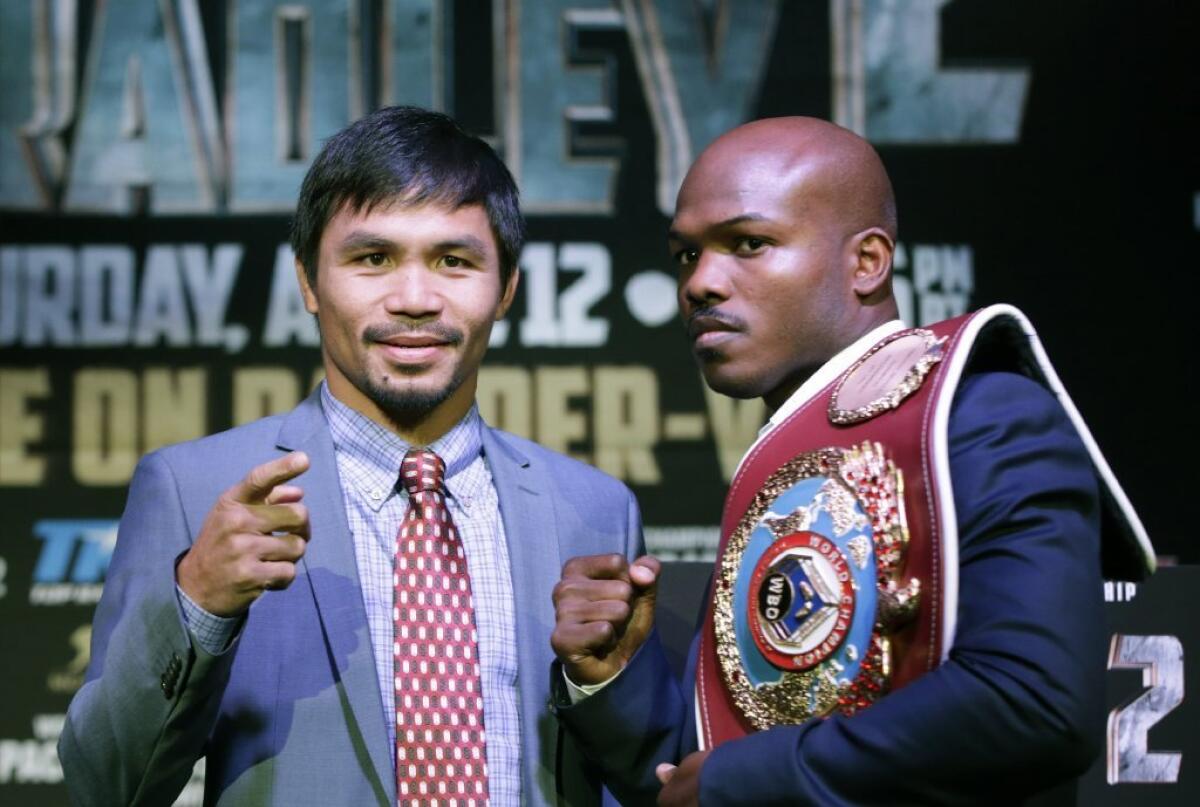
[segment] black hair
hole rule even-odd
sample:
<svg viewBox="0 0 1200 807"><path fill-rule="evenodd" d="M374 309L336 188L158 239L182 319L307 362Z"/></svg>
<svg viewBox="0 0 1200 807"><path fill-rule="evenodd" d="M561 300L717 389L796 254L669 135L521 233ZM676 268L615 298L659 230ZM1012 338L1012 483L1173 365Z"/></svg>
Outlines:
<svg viewBox="0 0 1200 807"><path fill-rule="evenodd" d="M344 206L357 211L388 203L415 205L434 202L456 209L464 205L483 204L499 247L501 281L506 284L516 266L525 236L525 225L519 209L516 181L488 143L466 131L448 115L410 106L391 106L370 113L328 139L303 180L291 231L291 245L311 284L315 287L320 239L329 220Z"/></svg>

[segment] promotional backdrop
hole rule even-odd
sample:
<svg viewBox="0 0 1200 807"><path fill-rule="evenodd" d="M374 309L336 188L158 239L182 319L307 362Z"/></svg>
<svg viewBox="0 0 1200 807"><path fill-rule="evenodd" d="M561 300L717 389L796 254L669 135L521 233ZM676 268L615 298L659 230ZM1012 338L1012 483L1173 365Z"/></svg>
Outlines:
<svg viewBox="0 0 1200 807"><path fill-rule="evenodd" d="M1200 172L1195 145L1200 98L1192 45L1200 32L1191 3L1000 0L337 0L302 2L275 0L6 0L0 6L0 628L4 685L0 715L0 800L9 805L63 800L54 746L63 713L87 663L91 613L100 594L131 472L142 453L290 408L319 380L318 333L299 296L286 234L301 177L325 138L380 104L411 103L445 110L493 143L517 177L530 227L517 303L495 332L478 393L488 421L590 462L629 483L641 501L650 549L671 562L712 557L725 484L765 416L762 403L714 396L699 379L675 312L675 274L664 242L675 192L691 160L717 134L754 117L801 114L830 118L865 135L877 146L893 178L901 214L895 285L905 320L920 325L993 302L1012 302L1030 314L1069 389L1167 561L1195 563L1200 553L1178 510L1194 495L1197 430L1189 412L1196 365L1190 354L1200 228ZM1179 635L1170 608L1148 614L1147 634ZM1154 770L1157 781L1187 784L1188 761Z"/></svg>

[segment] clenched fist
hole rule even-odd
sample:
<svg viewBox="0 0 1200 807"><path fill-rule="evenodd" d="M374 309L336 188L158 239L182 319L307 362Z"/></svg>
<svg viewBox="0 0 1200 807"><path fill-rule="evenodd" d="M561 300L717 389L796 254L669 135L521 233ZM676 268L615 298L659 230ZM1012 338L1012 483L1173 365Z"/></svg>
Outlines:
<svg viewBox="0 0 1200 807"><path fill-rule="evenodd" d="M660 562L652 556L642 556L631 564L620 554L575 557L565 564L560 582L554 587L553 598L556 609L556 624L550 642L573 683L586 685L603 682L619 672L648 636L653 626L656 584L661 567Z"/></svg>
<svg viewBox="0 0 1200 807"><path fill-rule="evenodd" d="M244 479L222 494L209 512L194 544L178 563L175 576L180 587L197 605L214 615L228 617L240 615L266 590L286 588L295 577L295 565L303 555L309 534L309 519L306 507L300 503L304 493L299 487L283 484L307 470L310 461L301 451L292 453L251 469Z"/></svg>

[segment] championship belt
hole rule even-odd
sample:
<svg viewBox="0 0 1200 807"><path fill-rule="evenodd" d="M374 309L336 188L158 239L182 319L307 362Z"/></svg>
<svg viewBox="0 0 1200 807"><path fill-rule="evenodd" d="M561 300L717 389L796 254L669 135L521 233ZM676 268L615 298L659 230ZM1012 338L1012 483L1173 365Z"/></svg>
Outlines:
<svg viewBox="0 0 1200 807"><path fill-rule="evenodd" d="M697 673L698 726L703 748L775 725L798 723L836 711L851 713L868 706L906 677L915 677L935 665L939 646L934 616L941 589L935 574L938 530L927 498L936 488L928 479L920 439L947 346L947 335L920 328L897 332L875 345L842 376L808 400L757 444L737 472L726 501L711 600L702 635Z"/></svg>
<svg viewBox="0 0 1200 807"><path fill-rule="evenodd" d="M1145 533L1053 371L1024 315L1009 306L997 306L921 329L905 329L880 340L835 381L813 395L753 447L736 474L726 500L710 601L702 630L696 677L697 727L701 749L756 731L840 712L849 716L940 664L952 641L957 605L957 527L948 467L947 424L954 392L975 346L985 341L990 365L1008 355L1013 369L1035 377L1057 394L1088 446L1111 501L1119 504L1117 521L1128 529L1117 538L1140 571L1153 568L1153 553Z"/></svg>

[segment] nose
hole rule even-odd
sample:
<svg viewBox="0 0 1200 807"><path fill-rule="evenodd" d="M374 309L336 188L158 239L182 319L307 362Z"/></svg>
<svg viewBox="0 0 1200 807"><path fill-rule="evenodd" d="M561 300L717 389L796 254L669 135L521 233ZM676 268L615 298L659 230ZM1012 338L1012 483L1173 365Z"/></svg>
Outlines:
<svg viewBox="0 0 1200 807"><path fill-rule="evenodd" d="M436 319L441 312L444 304L444 299L436 276L422 265L400 266L397 271L391 272L387 278L388 286L383 302L384 307L389 315L412 320Z"/></svg>
<svg viewBox="0 0 1200 807"><path fill-rule="evenodd" d="M681 309L686 313L695 308L716 306L729 299L732 293L731 280L726 264L727 257L713 251L702 251L694 265L684 268L679 280L679 293Z"/></svg>

